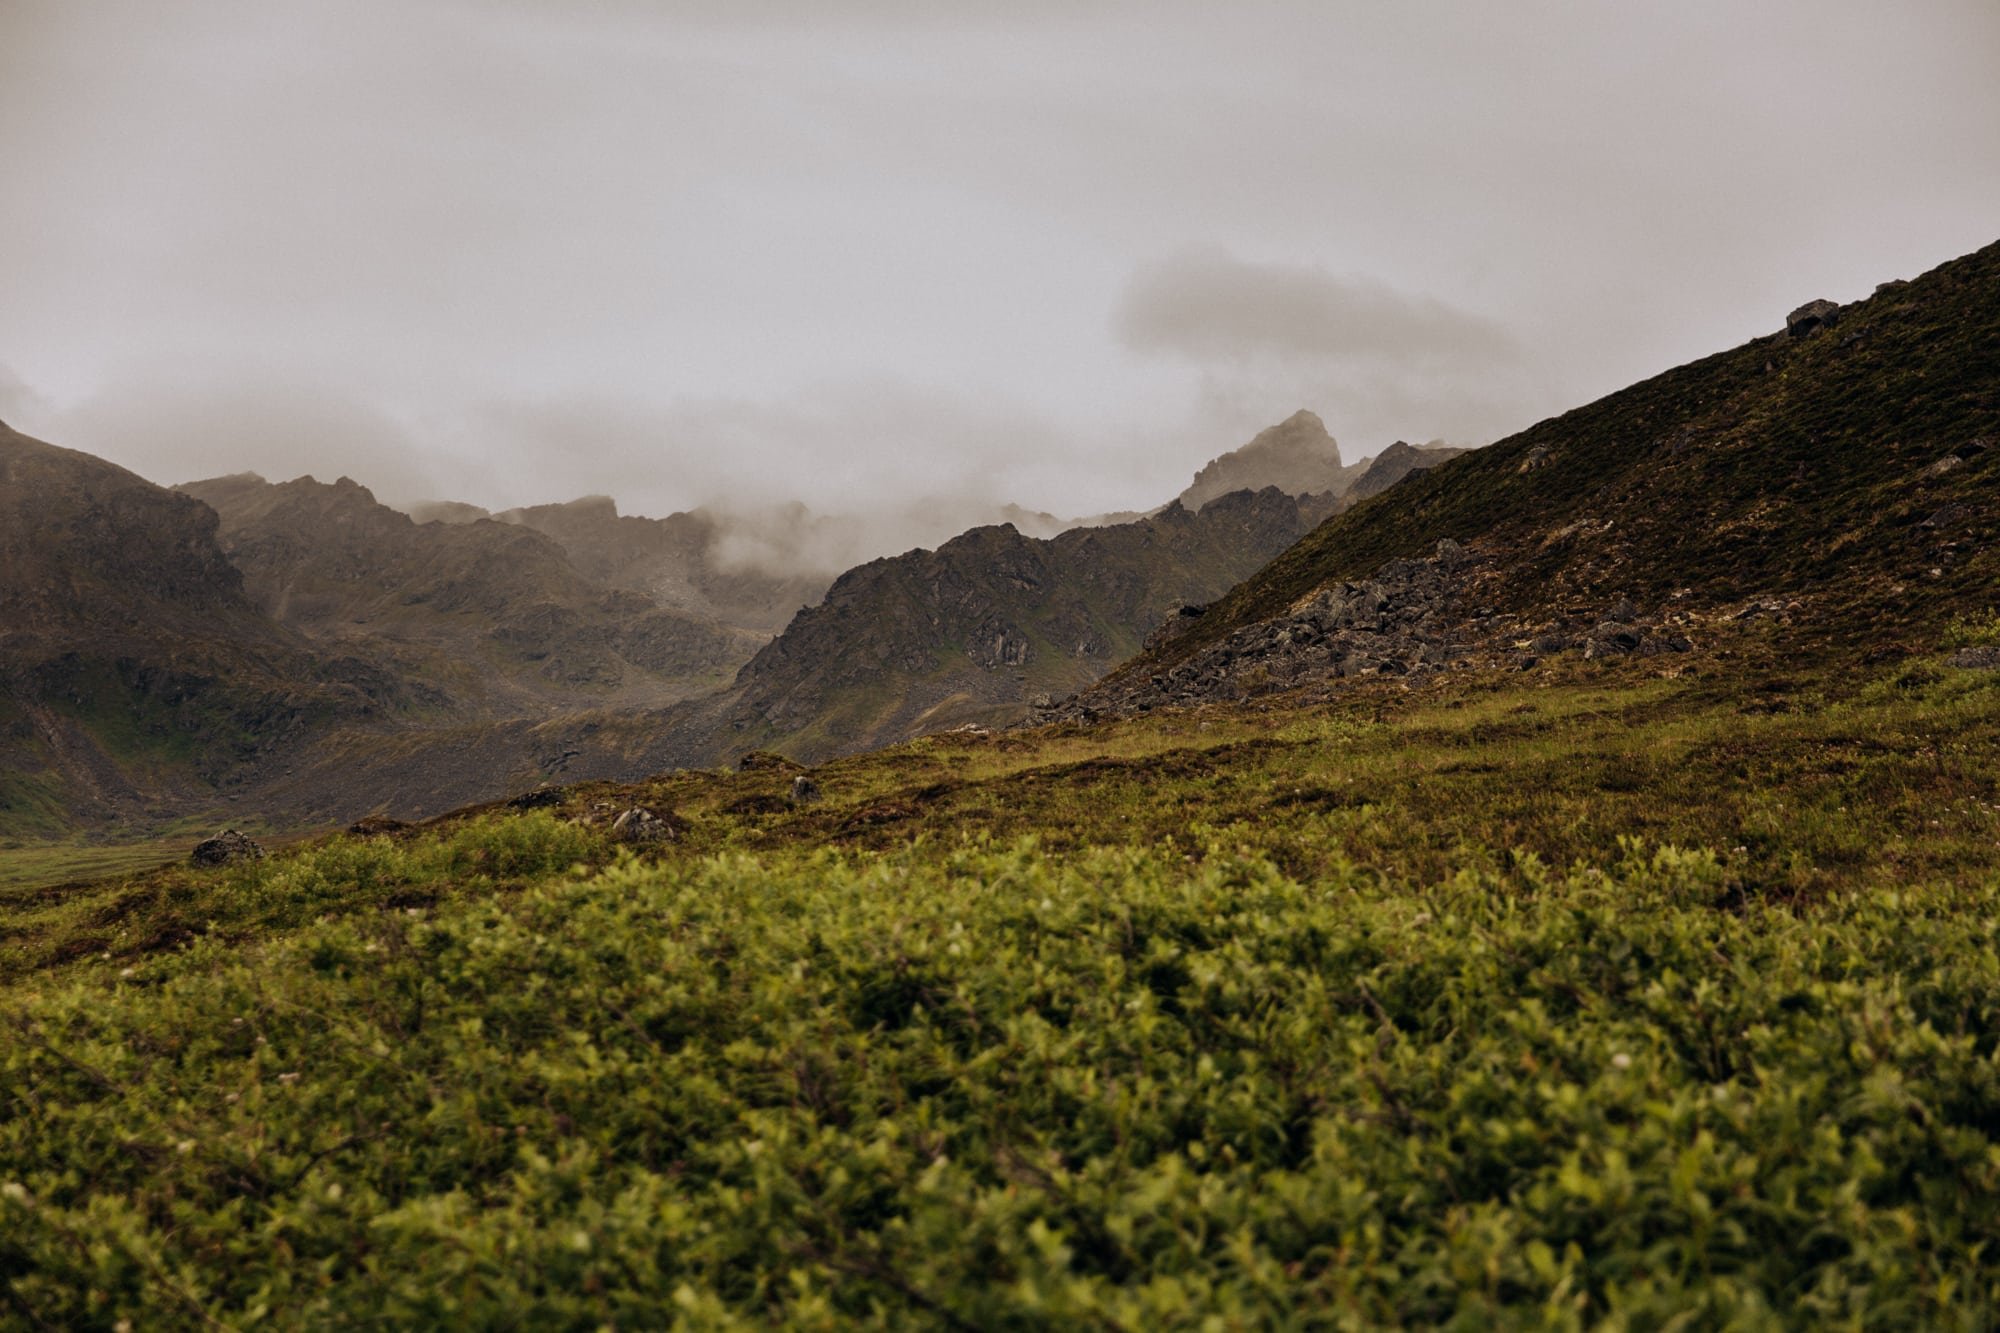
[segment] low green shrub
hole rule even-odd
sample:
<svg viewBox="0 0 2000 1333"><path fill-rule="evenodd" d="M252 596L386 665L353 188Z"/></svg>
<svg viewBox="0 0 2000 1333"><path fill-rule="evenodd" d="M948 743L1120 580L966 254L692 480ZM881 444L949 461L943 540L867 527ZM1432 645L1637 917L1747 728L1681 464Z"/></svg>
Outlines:
<svg viewBox="0 0 2000 1333"><path fill-rule="evenodd" d="M1741 899L1711 853L1627 843L1602 865L1556 870L1527 855L1421 886L1335 863L1302 880L1235 843L1053 854L1031 841L865 854L807 850L567 872L597 852L584 835L525 820L464 830L410 867L388 843L340 843L290 868L242 871L245 891L311 896L320 880L387 890L419 873L544 874L520 890L329 919L254 946L199 942L112 979L42 977L0 1000L0 1318L50 1327L298 1326L1052 1325L1989 1326L2000 1308L1991 1237L2000 1233L2000 887L1838 893L1806 910Z"/></svg>

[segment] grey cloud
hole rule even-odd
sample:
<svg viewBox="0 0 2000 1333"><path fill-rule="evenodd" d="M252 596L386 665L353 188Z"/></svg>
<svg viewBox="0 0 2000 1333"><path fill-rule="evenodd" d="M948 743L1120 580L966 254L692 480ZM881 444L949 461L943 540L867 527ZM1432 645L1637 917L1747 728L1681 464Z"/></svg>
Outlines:
<svg viewBox="0 0 2000 1333"><path fill-rule="evenodd" d="M0 0L0 253L7 256L0 355L47 403L13 409L58 443L123 450L169 481L214 470L349 472L377 487L511 505L600 490L645 513L707 500L953 512L925 497L1006 500L1068 512L1144 507L1176 493L1202 461L1306 405L1354 452L1417 436L1487 437L1770 328L1805 298L1847 298L1993 240L2000 207L1999 7L1990 0L1781 0L1618 7L1572 0L1389 6L1358 0L1112 3L730 0L286 0Z"/></svg>
<svg viewBox="0 0 2000 1333"><path fill-rule="evenodd" d="M1139 352L1172 354L1199 362L1266 357L1292 361L1387 362L1477 367L1513 361L1519 355L1515 342L1498 324L1431 297L1407 294L1369 277L1341 277L1314 266L1245 261L1218 247L1185 251L1139 269L1122 295L1113 320L1123 343Z"/></svg>
<svg viewBox="0 0 2000 1333"><path fill-rule="evenodd" d="M662 402L590 393L488 402L474 416L456 448L462 457L487 459L483 481L614 494L628 511L657 514L698 505L766 505L802 501L817 513L881 514L949 495L989 505L1043 491L1050 471L1067 467L1077 493L1090 497L1103 486L1079 441L1000 392L953 394L886 378L836 381L766 400L731 397L688 397Z"/></svg>
<svg viewBox="0 0 2000 1333"><path fill-rule="evenodd" d="M0 363L0 421L17 430L32 434L41 427L41 422L48 410L48 403L5 363Z"/></svg>
<svg viewBox="0 0 2000 1333"><path fill-rule="evenodd" d="M1310 265L1247 261L1212 247L1183 251L1137 270L1118 299L1112 322L1121 342L1136 352L1191 364L1201 376L1196 416L1217 432L1247 433L1304 405L1319 411L1349 453L1374 452L1392 439L1444 439L1481 445L1530 423L1552 396L1550 387L1499 323L1431 297L1404 292L1376 279L1340 276Z"/></svg>

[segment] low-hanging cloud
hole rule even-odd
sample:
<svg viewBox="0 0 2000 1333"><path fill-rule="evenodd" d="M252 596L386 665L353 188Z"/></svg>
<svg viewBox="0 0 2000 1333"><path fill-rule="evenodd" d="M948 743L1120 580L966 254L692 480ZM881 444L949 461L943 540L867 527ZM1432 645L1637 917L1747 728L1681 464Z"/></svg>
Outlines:
<svg viewBox="0 0 2000 1333"><path fill-rule="evenodd" d="M986 513L1012 499L1042 502L1080 495L1086 506L1113 487L1090 474L1085 444L1004 393L951 393L886 377L828 382L768 400L715 396L659 400L584 392L488 401L470 418L460 452L483 463L454 497L488 501L493 485L542 497L588 492L612 494L631 512L658 515L695 506L748 509L802 502L816 514L882 515L967 500ZM1061 468L1072 478L1068 490L1051 485L1047 474Z"/></svg>
<svg viewBox="0 0 2000 1333"><path fill-rule="evenodd" d="M1373 279L1340 276L1312 266L1245 261L1218 247L1185 250L1137 270L1125 290L1114 314L1115 330L1126 346L1141 353L1174 355L1198 362L1263 359L1287 361L1381 361L1472 366L1506 363L1518 358L1516 343L1497 323L1433 298L1406 293Z"/></svg>
<svg viewBox="0 0 2000 1333"><path fill-rule="evenodd" d="M1192 368L1200 380L1198 416L1220 434L1250 430L1303 406L1319 411L1349 456L1375 452L1396 438L1481 445L1531 423L1549 396L1540 374L1509 330L1489 318L1372 278L1343 276L1308 264L1250 261L1217 247L1185 249L1133 272L1112 312L1113 333L1132 352Z"/></svg>
<svg viewBox="0 0 2000 1333"><path fill-rule="evenodd" d="M0 363L0 421L16 429L32 431L40 427L39 418L46 413L47 403L5 363Z"/></svg>
<svg viewBox="0 0 2000 1333"><path fill-rule="evenodd" d="M123 377L91 398L50 418L51 441L97 454L164 486L242 471L254 471L275 482L310 474L325 482L345 474L374 489L380 498L395 501L437 494L444 478L438 460L418 447L408 428L390 412L356 391L294 375L252 368L230 375L189 372L176 377Z"/></svg>

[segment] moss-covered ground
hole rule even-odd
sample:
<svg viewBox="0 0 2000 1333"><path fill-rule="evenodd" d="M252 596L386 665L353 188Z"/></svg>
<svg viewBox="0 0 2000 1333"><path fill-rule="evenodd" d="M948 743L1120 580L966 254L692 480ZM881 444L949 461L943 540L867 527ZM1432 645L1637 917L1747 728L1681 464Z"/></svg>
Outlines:
<svg viewBox="0 0 2000 1333"><path fill-rule="evenodd" d="M1952 668L1943 654L1876 665L1793 658L1778 631L1749 630L1693 661L1552 662L1533 672L1361 689L1329 706L1214 709L1086 729L936 737L814 769L822 799L796 806L783 769L573 787L541 809L484 808L381 836L339 835L217 871L175 866L81 885L0 890L0 1327L429 1326L537 1327L902 1326L1991 1327L2000 1308L2000 960L2000 673ZM635 804L676 815L677 839L635 852L609 841L610 818Z"/></svg>

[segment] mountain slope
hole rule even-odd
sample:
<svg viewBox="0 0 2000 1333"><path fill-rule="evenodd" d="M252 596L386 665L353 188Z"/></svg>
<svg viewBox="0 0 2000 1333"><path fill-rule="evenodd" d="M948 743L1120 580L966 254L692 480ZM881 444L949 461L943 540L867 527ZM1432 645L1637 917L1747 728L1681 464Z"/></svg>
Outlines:
<svg viewBox="0 0 2000 1333"><path fill-rule="evenodd" d="M133 817L206 791L312 725L371 716L407 700L401 684L365 662L321 653L259 612L216 540L217 517L205 506L96 457L40 442L0 426L0 831L52 833L74 824Z"/></svg>
<svg viewBox="0 0 2000 1333"><path fill-rule="evenodd" d="M1414 446L1402 441L1398 441L1367 461L1366 466L1352 482L1343 495L1344 502L1351 505L1378 494L1414 472L1433 467L1471 451L1437 444Z"/></svg>
<svg viewBox="0 0 2000 1333"><path fill-rule="evenodd" d="M494 516L501 522L526 527L556 540L580 572L604 586L638 592L664 607L767 636L781 629L798 608L818 599L833 575L806 568L787 573L772 573L755 564L721 558L735 526L705 511L679 512L657 519L619 514L612 498L594 495L565 503L521 507Z"/></svg>
<svg viewBox="0 0 2000 1333"><path fill-rule="evenodd" d="M1917 644L1946 618L1987 608L2000 575L2000 449L2000 244L1833 312L1830 319L1685 365L1414 477L1328 521L1173 637L1123 667L1076 707L1127 709L1239 692L1259 665L1280 684L1317 674L1364 651L1385 600L1404 617L1388 628L1400 632L1429 616L1433 635L1386 644L1378 658L1406 671L1412 646L1447 660L1462 650L1540 643L1524 655L1598 643L1619 652L1682 638L1673 625L1754 602L1808 626L1823 640ZM1443 560L1429 558L1442 540L1465 547Z"/></svg>
<svg viewBox="0 0 2000 1333"><path fill-rule="evenodd" d="M806 609L744 668L727 708L729 749L774 744L810 757L843 752L962 722L1000 723L1021 717L1033 695L1073 691L1137 649L1146 630L1175 607L1215 596L1302 534L1329 502L1290 496L1269 488L1223 496L1193 513L1176 502L1153 517L1125 524L1072 530L1045 541L1023 536L1010 525L974 529L937 548L868 563L840 577L820 605Z"/></svg>
<svg viewBox="0 0 2000 1333"><path fill-rule="evenodd" d="M753 635L661 608L637 593L606 590L577 571L556 541L522 526L493 522L417 524L346 477L328 485L307 477L275 485L251 474L186 484L179 489L213 506L221 516L220 544L245 575L247 592L270 616L322 642L379 655L441 682L460 706L494 714L553 704L620 703L643 707L672 702L745 662L760 641Z"/></svg>

